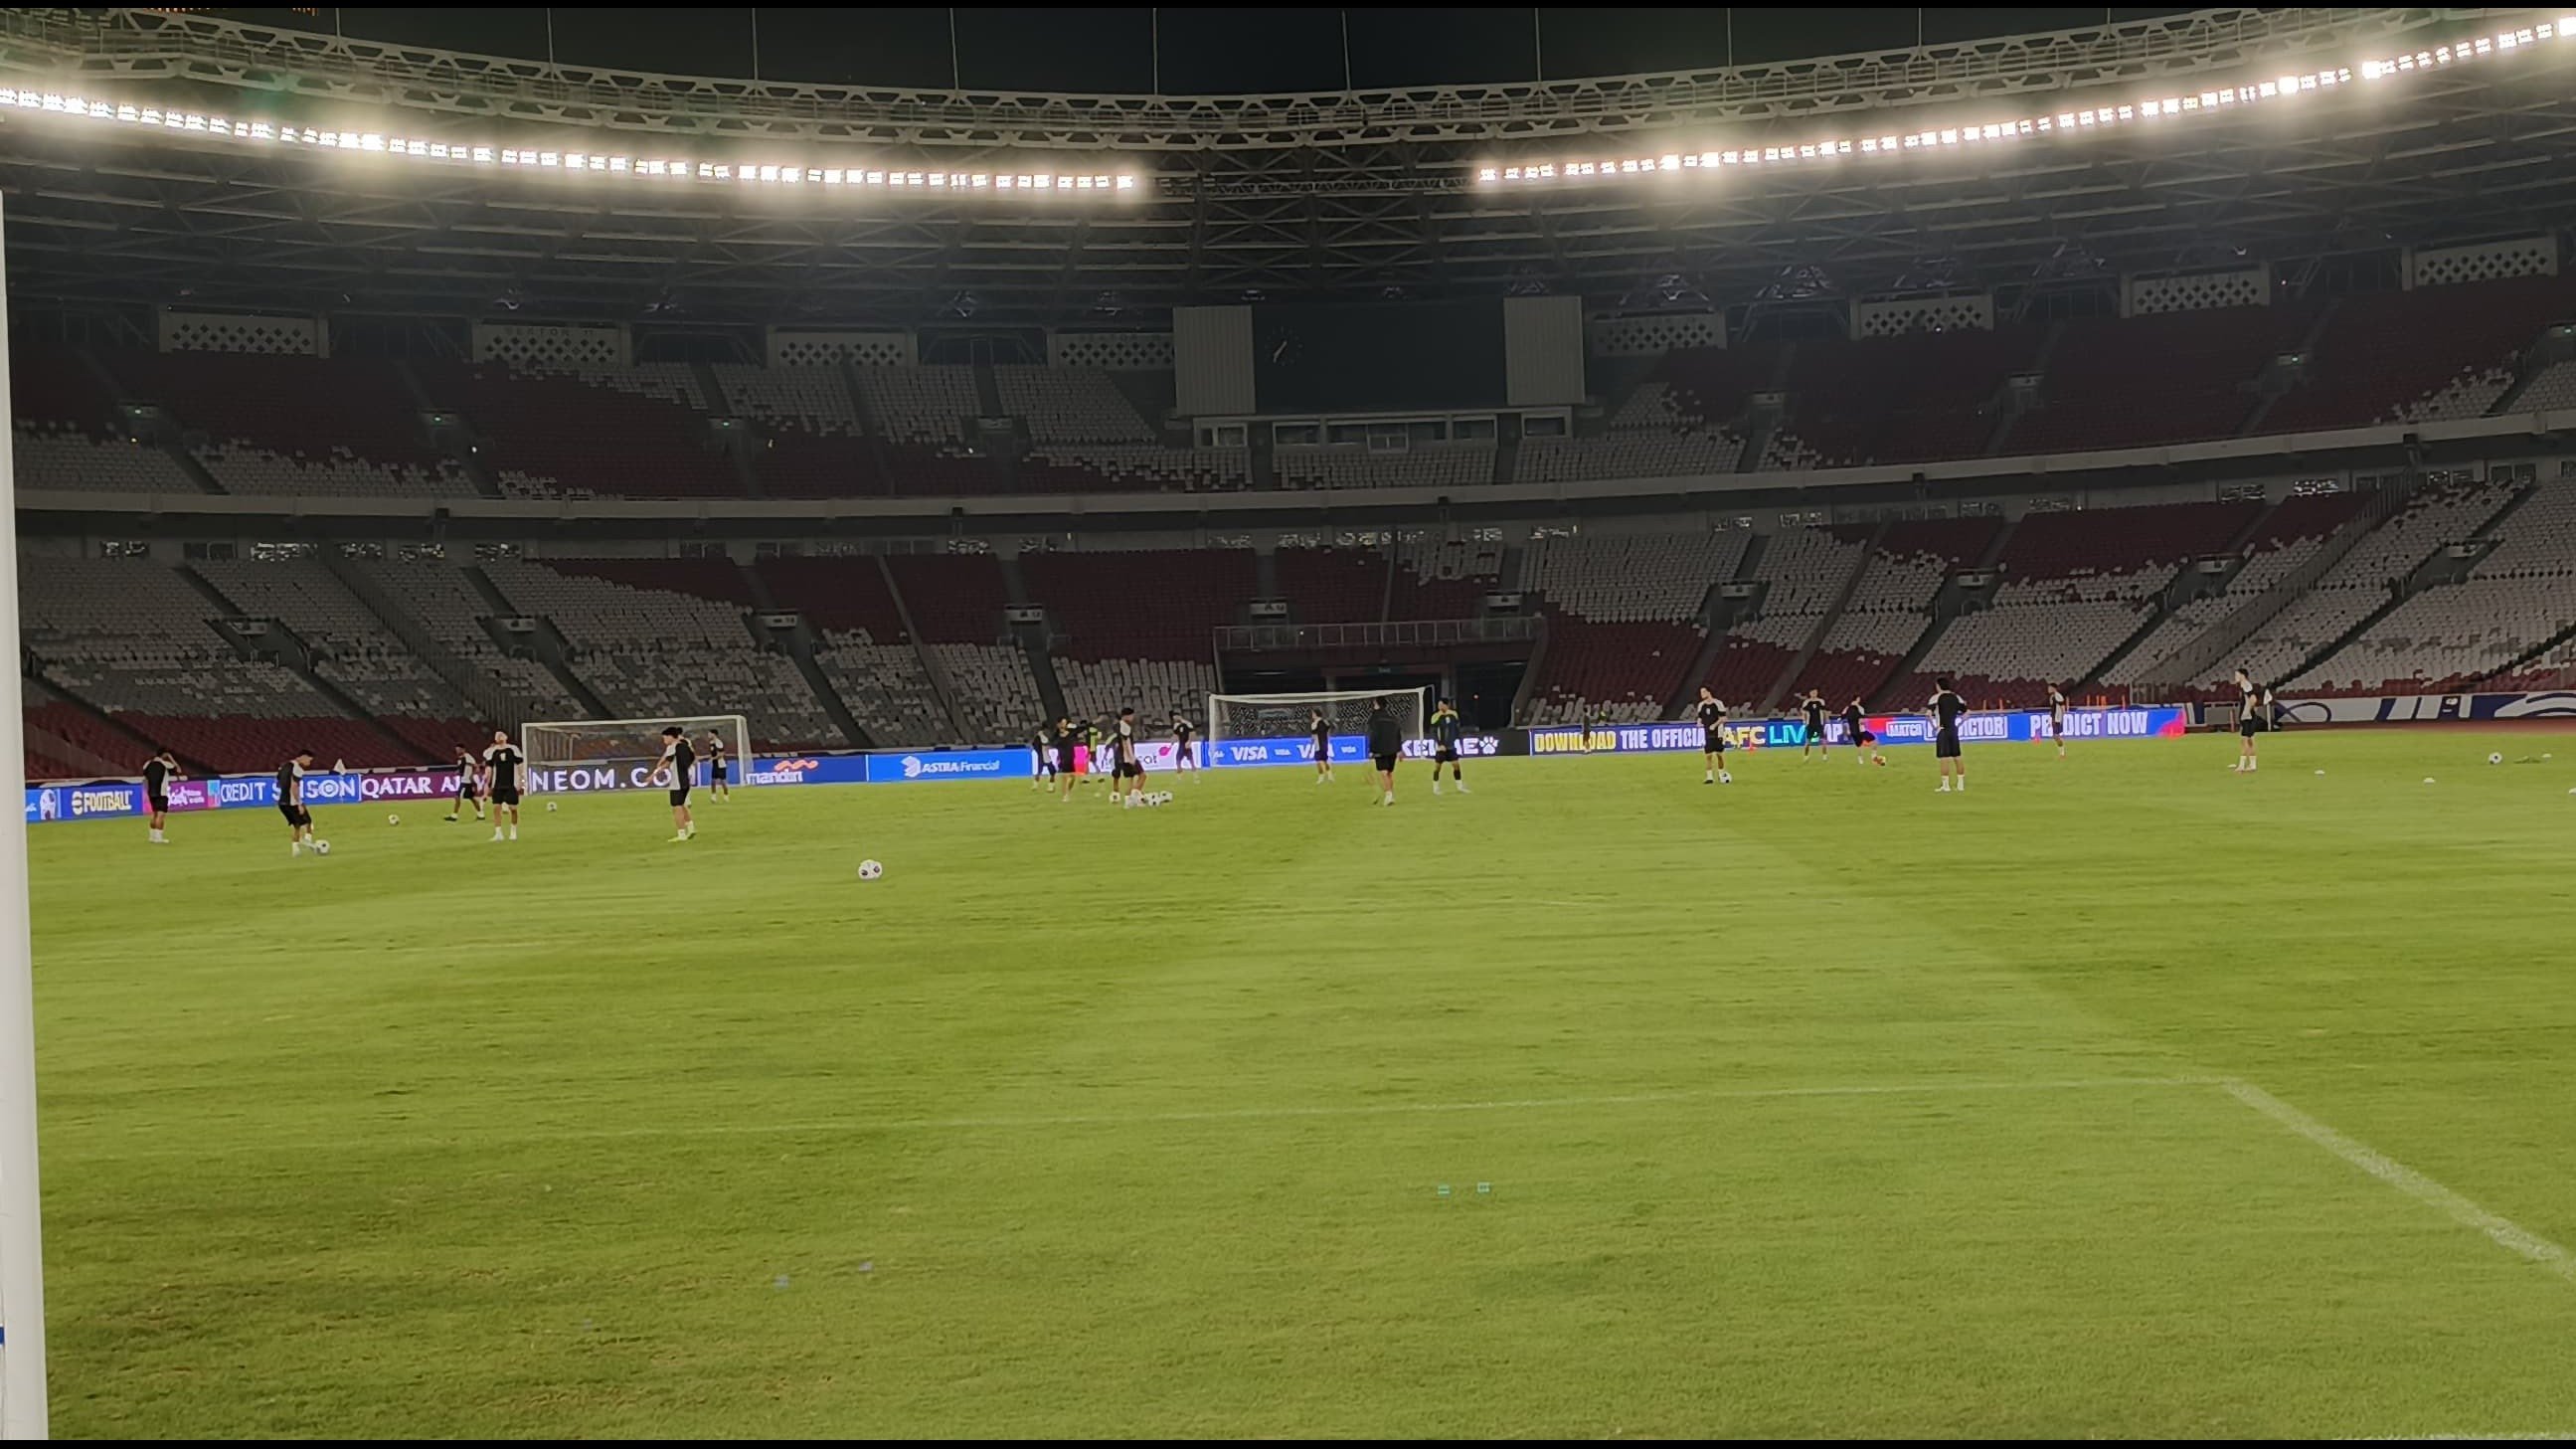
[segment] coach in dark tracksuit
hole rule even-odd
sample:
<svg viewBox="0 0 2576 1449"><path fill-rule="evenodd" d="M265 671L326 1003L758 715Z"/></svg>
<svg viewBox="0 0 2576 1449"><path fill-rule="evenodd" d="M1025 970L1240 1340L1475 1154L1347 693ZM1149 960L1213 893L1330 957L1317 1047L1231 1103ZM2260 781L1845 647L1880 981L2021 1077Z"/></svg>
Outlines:
<svg viewBox="0 0 2576 1449"><path fill-rule="evenodd" d="M1393 783L1394 772L1404 739L1403 728L1390 711L1388 701L1381 696L1374 703L1367 724L1367 744L1382 792L1381 805L1391 805L1394 801Z"/></svg>

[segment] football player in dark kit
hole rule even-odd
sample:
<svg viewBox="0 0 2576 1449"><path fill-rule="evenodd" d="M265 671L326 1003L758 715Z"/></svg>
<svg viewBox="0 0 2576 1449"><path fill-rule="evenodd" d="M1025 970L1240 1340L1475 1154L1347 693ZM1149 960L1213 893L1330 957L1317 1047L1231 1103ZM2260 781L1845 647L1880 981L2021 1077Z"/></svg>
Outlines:
<svg viewBox="0 0 2576 1449"><path fill-rule="evenodd" d="M296 857L309 847L318 855L323 853L314 838L312 818L303 801L303 780L314 756L311 749L301 749L276 771L278 806L290 828L290 858Z"/></svg>
<svg viewBox="0 0 2576 1449"><path fill-rule="evenodd" d="M2064 742L2068 701L2058 684L2050 683L2047 702L2050 724L2050 738L2055 741L2058 758L2065 759L2065 747ZM2034 743L2047 743L2034 735Z"/></svg>
<svg viewBox="0 0 2576 1449"><path fill-rule="evenodd" d="M1861 701L1856 697L1847 704L1841 713L1848 739L1861 763L1885 766L1884 755L1876 749L1877 737L1866 728L1866 720Z"/></svg>
<svg viewBox="0 0 2576 1449"><path fill-rule="evenodd" d="M1804 719L1804 736L1801 749L1801 759L1809 758L1812 750L1817 758L1830 758L1825 729L1826 706L1820 691L1811 688L1798 703Z"/></svg>
<svg viewBox="0 0 2576 1449"><path fill-rule="evenodd" d="M169 809L168 782L179 775L177 760L167 749L163 749L145 763L143 770L148 816L148 842L153 843L168 843L164 831L166 815Z"/></svg>
<svg viewBox="0 0 2576 1449"><path fill-rule="evenodd" d="M1176 707L1170 713L1170 726L1175 740L1175 761L1174 768L1176 779L1183 773L1195 773L1197 767L1193 752L1194 726L1188 717Z"/></svg>
<svg viewBox="0 0 2576 1449"><path fill-rule="evenodd" d="M1318 706L1310 711L1310 732L1317 771L1317 785L1328 783L1332 780L1331 729L1325 714Z"/></svg>
<svg viewBox="0 0 2576 1449"><path fill-rule="evenodd" d="M2238 724L2240 755L2232 770L2241 773L2253 773L2258 767L2256 735L2267 723L2272 697L2269 689L2255 682L2247 669L2240 667L2234 671L2233 679L2240 696L2240 712Z"/></svg>
<svg viewBox="0 0 2576 1449"><path fill-rule="evenodd" d="M1056 757L1056 773L1061 786L1061 799L1069 804L1079 777L1077 766L1078 752L1082 746L1082 736L1068 716L1058 716L1053 729L1053 740Z"/></svg>
<svg viewBox="0 0 2576 1449"><path fill-rule="evenodd" d="M1142 789L1144 771L1138 749L1136 709L1129 706L1122 709L1112 731L1112 746L1115 762L1111 778L1111 793L1125 808L1143 804Z"/></svg>
<svg viewBox="0 0 2576 1449"><path fill-rule="evenodd" d="M1941 775L1937 793L1949 793L1955 777L1958 792L1964 793L1965 783L1959 723L1967 711L1966 701L1953 690L1948 680L1940 679L1929 706L1935 725L1936 760Z"/></svg>
<svg viewBox="0 0 2576 1449"><path fill-rule="evenodd" d="M1392 714L1386 697L1378 697L1373 703L1366 730L1367 743L1382 794L1381 805L1391 806L1394 802L1394 773L1404 739L1402 726Z"/></svg>
<svg viewBox="0 0 2576 1449"><path fill-rule="evenodd" d="M1708 686L1702 685L1694 714L1703 732L1704 784L1731 784L1731 774L1725 768L1727 709Z"/></svg>
<svg viewBox="0 0 2576 1449"><path fill-rule="evenodd" d="M481 781L483 766L481 759L469 748L460 748L455 764L458 774L458 783L446 821L450 823L458 822L466 805L471 804L478 824L486 818Z"/></svg>
<svg viewBox="0 0 2576 1449"><path fill-rule="evenodd" d="M1030 738L1033 760L1032 791L1046 789L1057 776L1051 727L1042 722L1033 732Z"/></svg>
<svg viewBox="0 0 2576 1449"><path fill-rule="evenodd" d="M729 752L721 734L711 729L706 736L706 754L710 767L711 798L719 802L729 802Z"/></svg>
<svg viewBox="0 0 2576 1449"><path fill-rule="evenodd" d="M1438 700L1429 725L1429 732L1435 748L1432 776L1432 794L1441 795L1441 768L1447 766L1460 794L1471 793L1464 782L1460 761L1459 745L1463 734L1463 724L1453 702L1445 696Z"/></svg>
<svg viewBox="0 0 2576 1449"><path fill-rule="evenodd" d="M496 729L491 746L484 753L482 759L495 827L493 842L507 841L517 840L527 762L523 751L511 741L506 731Z"/></svg>
<svg viewBox="0 0 2576 1449"><path fill-rule="evenodd" d="M683 730L675 725L663 730L664 749L657 766L669 781L669 798L675 830L671 843L684 842L694 837L693 818L688 806L696 755Z"/></svg>

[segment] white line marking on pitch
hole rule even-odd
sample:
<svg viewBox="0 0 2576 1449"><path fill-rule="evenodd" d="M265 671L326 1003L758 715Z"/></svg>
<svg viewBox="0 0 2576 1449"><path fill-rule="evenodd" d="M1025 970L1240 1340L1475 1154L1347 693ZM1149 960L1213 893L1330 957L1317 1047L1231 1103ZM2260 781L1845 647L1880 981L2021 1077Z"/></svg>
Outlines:
<svg viewBox="0 0 2576 1449"><path fill-rule="evenodd" d="M432 1141L469 1140L482 1144L691 1136L739 1136L886 1131L994 1130L1451 1114L1716 1101L1750 1101L1848 1097L2144 1089L2224 1086L2229 1079L2212 1075L1987 1081L1936 1081L1731 1089L1690 1089L1622 1094L1445 1102L1412 1102L1005 1117L910 1118L875 1121L850 1118L790 1122L541 1130L512 1133L444 1133ZM336 1146L383 1146L406 1125L396 1123L369 1138L266 1142L221 1150L153 1148L96 1154L111 1159L151 1156L207 1156L266 1150L307 1151Z"/></svg>
<svg viewBox="0 0 2576 1449"><path fill-rule="evenodd" d="M741 1124L706 1127L603 1129L578 1135L612 1137L678 1134L792 1133L802 1131L1006 1129L1445 1114L1677 1103L1919 1094L2040 1092L2223 1085L2226 1079L2210 1077L2046 1079L2026 1082L1932 1082L1769 1088L1685 1090L1624 1094L1444 1102L1413 1102L983 1118L901 1119L876 1122L840 1118L800 1124Z"/></svg>
<svg viewBox="0 0 2576 1449"><path fill-rule="evenodd" d="M2441 1211L2462 1225L2476 1229L2498 1245L2576 1283L2576 1258L2566 1249L2490 1211L2449 1188L2351 1138L2250 1083L2231 1079L2222 1083L2224 1090L2238 1101L2401 1192Z"/></svg>

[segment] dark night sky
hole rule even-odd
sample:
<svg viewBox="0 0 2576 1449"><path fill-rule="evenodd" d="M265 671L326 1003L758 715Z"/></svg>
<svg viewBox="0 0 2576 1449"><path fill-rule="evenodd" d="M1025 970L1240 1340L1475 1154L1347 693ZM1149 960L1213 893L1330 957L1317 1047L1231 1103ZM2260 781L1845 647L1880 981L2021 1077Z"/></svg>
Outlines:
<svg viewBox="0 0 2576 1449"><path fill-rule="evenodd" d="M758 27L757 72L762 78L945 88L951 83L950 16L954 15L959 71L967 88L1117 92L1154 91L1158 30L1161 90L1170 93L1338 90L1343 86L1343 28L1347 17L1350 82L1357 87L1528 79L1534 72L1534 27L1551 78L1726 65L1731 15L1734 60L1747 63L1912 45L1918 29L1932 42L2065 28L2176 12L2172 8L1724 9L1072 9L773 8L559 9L476 7L215 11L238 19L446 49L541 58L548 53L548 17L559 62L726 77L754 74L753 23Z"/></svg>

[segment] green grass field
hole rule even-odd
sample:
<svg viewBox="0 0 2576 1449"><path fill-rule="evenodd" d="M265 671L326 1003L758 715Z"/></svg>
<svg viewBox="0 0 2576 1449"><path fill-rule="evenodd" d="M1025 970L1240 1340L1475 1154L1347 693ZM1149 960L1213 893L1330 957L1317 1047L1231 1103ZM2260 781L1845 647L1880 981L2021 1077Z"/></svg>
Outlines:
<svg viewBox="0 0 2576 1449"><path fill-rule="evenodd" d="M424 806L323 811L331 859L289 862L273 811L177 819L165 850L128 822L32 830L55 1429L77 1435L2342 1435L2576 1432L2576 1270L2552 1246L2576 1243L2576 739L2523 766L2551 737L2424 731L2274 737L2257 778L2226 774L2232 739L1972 751L1973 794L1936 797L1924 749L1880 770L1742 755L1735 787L1702 788L1696 756L1474 765L1472 797L1431 800L1414 765L1394 811L1290 769L1195 781L1164 811L1052 804L1017 783L746 792L676 846L657 796L575 799L504 847Z"/></svg>

